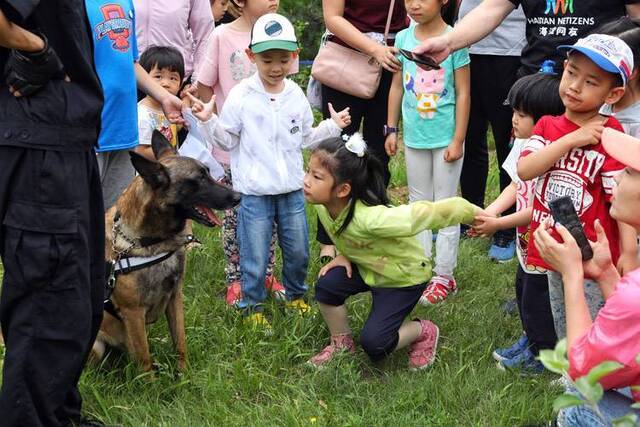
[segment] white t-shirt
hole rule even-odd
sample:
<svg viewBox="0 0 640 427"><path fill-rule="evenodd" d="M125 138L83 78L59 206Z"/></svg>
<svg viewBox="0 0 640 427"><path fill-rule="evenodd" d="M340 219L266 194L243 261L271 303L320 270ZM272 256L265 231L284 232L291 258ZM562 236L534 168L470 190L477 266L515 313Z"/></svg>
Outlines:
<svg viewBox="0 0 640 427"><path fill-rule="evenodd" d="M502 167L508 174L517 187L516 196L516 211L518 212L531 206L533 202L533 194L537 179L533 179L528 181L522 181L517 174L517 165L523 146L528 140L515 138L511 150ZM539 270L533 269L531 266L527 267L526 260L528 246L531 242L531 237L529 226L516 227L516 251L518 259L523 270L528 273L535 274L544 274L544 272Z"/></svg>

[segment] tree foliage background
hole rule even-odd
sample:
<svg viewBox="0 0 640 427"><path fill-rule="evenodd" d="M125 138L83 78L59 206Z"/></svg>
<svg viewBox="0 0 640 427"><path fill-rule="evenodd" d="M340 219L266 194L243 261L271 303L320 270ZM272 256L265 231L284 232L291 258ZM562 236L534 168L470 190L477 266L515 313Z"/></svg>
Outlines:
<svg viewBox="0 0 640 427"><path fill-rule="evenodd" d="M320 39L325 29L323 18L321 0L281 0L280 5L280 12L289 18L294 25L298 36L301 48L300 56L302 60L313 60L317 53L319 45Z"/></svg>

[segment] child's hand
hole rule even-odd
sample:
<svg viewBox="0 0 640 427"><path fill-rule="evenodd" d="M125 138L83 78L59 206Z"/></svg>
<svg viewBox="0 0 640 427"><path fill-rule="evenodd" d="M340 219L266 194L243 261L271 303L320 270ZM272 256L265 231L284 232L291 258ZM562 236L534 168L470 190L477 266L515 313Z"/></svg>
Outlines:
<svg viewBox="0 0 640 427"><path fill-rule="evenodd" d="M598 144L601 140L601 136L604 129L603 123L601 119L596 122L592 122L588 123L580 128L571 133L573 140L573 146L577 148L589 145L594 145Z"/></svg>
<svg viewBox="0 0 640 427"><path fill-rule="evenodd" d="M343 267L346 269L347 277L350 278L352 277L352 269L350 261L346 257L342 255L338 255L331 261L322 267L318 273L318 277L322 277L330 270L337 267Z"/></svg>
<svg viewBox="0 0 640 427"><path fill-rule="evenodd" d="M389 156L393 156L396 154L397 150L397 133L393 132L389 134L388 134L385 140L385 142L384 147L386 152Z"/></svg>
<svg viewBox="0 0 640 427"><path fill-rule="evenodd" d="M215 108L215 94L208 103L204 103L200 100L191 94L192 93L187 92L187 95L191 101L192 104L191 107L192 112L196 118L202 122L207 122L213 116L213 112Z"/></svg>
<svg viewBox="0 0 640 427"><path fill-rule="evenodd" d="M499 223L499 219L495 217L489 216L485 216L481 215L475 217L473 225L473 229L476 235L480 235L482 237L490 237L497 232L501 228Z"/></svg>
<svg viewBox="0 0 640 427"><path fill-rule="evenodd" d="M445 162L453 162L462 158L463 154L463 146L461 143L453 142L449 144L444 153L444 158Z"/></svg>
<svg viewBox="0 0 640 427"><path fill-rule="evenodd" d="M350 107L348 107L339 112L335 111L331 103L328 103L328 107L331 119L342 129L343 129L351 124L351 117L349 113Z"/></svg>

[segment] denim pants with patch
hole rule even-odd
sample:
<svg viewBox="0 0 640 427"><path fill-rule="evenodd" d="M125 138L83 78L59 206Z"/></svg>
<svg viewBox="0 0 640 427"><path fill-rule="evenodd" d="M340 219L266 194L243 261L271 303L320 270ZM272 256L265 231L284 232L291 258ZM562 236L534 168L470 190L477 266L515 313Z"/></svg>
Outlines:
<svg viewBox="0 0 640 427"><path fill-rule="evenodd" d="M549 292L550 304L553 317L556 334L559 340L566 337L566 316L564 296L564 289L562 277L559 273L551 271L547 273L549 281ZM598 312L604 305L604 299L598 283L589 279L584 279L584 292L587 305L592 319L595 319Z"/></svg>
<svg viewBox="0 0 640 427"><path fill-rule="evenodd" d="M260 305L266 298L265 278L269 259L269 250L273 223L277 223L278 242L282 251L283 264L282 271L283 282L288 300L301 298L308 288L304 282L306 277L309 257L308 238L308 229L303 192L299 190L289 193L263 196L243 195L239 208L237 233L239 242L242 292L243 297L238 305L240 309L261 310Z"/></svg>

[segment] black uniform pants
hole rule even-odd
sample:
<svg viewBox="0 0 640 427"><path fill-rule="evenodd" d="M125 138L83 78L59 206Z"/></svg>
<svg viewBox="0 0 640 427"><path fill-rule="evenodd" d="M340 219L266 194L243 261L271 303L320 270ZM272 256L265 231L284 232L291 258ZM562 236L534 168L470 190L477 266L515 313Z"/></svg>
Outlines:
<svg viewBox="0 0 640 427"><path fill-rule="evenodd" d="M0 254L4 268L4 273L0 303L0 320L6 348L0 397L1 425L6 426L57 426L79 421L81 401L77 383L102 320L104 285L104 217L100 182L94 150L83 152L63 152L0 146Z"/></svg>
<svg viewBox="0 0 640 427"><path fill-rule="evenodd" d="M494 136L499 174L501 191L511 183L511 179L501 166L509 154L512 131L512 107L504 104L511 86L517 79L517 73L520 66L520 58L508 56L480 55L472 54L470 66L471 74L471 104L469 122L465 142L464 161L460 178L461 194L468 201L483 208L488 174L489 160L487 142L487 131L490 124ZM507 233L501 232L511 237L515 237L515 230L511 229ZM514 212L513 208L504 213L509 214Z"/></svg>

